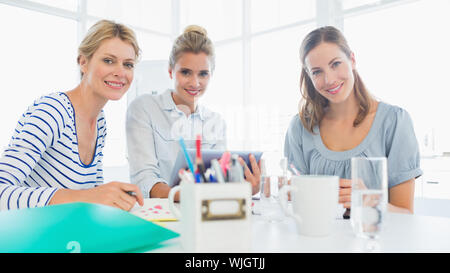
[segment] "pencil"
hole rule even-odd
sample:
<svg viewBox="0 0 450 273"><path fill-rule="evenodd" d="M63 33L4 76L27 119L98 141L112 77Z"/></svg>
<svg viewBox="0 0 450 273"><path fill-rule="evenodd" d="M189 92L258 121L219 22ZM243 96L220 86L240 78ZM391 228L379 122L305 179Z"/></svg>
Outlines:
<svg viewBox="0 0 450 273"><path fill-rule="evenodd" d="M187 151L184 140L182 137L180 137L179 142L184 154L186 160L189 168L192 174L194 175L195 172L194 171L193 163L192 162Z"/></svg>

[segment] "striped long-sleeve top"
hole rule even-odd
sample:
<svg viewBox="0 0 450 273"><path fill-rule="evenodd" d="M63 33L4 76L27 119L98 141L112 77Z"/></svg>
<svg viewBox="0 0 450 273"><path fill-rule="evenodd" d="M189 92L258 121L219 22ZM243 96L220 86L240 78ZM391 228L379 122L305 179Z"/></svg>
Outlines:
<svg viewBox="0 0 450 273"><path fill-rule="evenodd" d="M97 137L96 150L92 162L87 166L80 160L78 148L74 109L67 95L61 92L57 92L39 98L29 107L19 120L12 138L0 159L0 210L39 207L47 205L57 189L63 188L78 189L84 189L91 188L103 182L102 160L103 156L102 152L106 135L106 125L103 111L101 111L97 119Z"/></svg>

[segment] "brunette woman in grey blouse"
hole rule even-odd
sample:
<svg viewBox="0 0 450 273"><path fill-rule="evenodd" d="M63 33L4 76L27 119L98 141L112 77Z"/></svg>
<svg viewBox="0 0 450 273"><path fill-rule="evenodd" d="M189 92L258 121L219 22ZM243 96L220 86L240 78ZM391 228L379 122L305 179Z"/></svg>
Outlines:
<svg viewBox="0 0 450 273"><path fill-rule="evenodd" d="M342 33L336 28L329 26L316 29L307 35L301 46L300 52L303 68L301 72L300 87L303 96L299 114L295 115L291 122L285 138L285 154L290 162L303 174L321 174L336 175L340 177L339 201L346 209L351 207L351 157L386 157L388 164L389 210L394 212L413 213L414 191L415 178L421 175L419 150L410 116L404 109L378 101L370 95L356 70L355 55L350 49Z"/></svg>

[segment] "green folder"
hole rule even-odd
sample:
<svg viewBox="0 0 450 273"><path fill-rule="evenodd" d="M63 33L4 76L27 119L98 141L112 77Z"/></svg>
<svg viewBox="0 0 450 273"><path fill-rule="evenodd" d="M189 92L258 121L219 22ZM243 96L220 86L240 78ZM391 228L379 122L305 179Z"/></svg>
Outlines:
<svg viewBox="0 0 450 273"><path fill-rule="evenodd" d="M160 242L179 236L179 234L119 209L102 205L87 203L71 203L69 204L53 205L39 208L23 209L0 212L0 252L55 253L80 252L84 253L103 252L134 252L147 251L161 246Z"/></svg>

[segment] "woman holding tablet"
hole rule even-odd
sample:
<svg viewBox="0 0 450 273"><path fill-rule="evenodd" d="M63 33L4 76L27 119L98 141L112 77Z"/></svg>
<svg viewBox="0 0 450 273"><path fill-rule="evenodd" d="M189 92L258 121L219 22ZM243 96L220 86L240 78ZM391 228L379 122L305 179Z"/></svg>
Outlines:
<svg viewBox="0 0 450 273"><path fill-rule="evenodd" d="M0 210L39 207L48 205L72 202L84 202L104 204L129 211L137 202L143 206L143 197L138 187L129 183L114 182L103 184L102 165L102 151L105 143L106 127L104 114L102 109L109 100L118 100L124 95L132 82L134 65L138 58L140 50L133 31L125 26L109 21L103 20L98 22L89 29L79 48L78 62L81 72L81 83L72 90L65 92L57 92L38 98L20 118L14 134L0 161ZM135 192L134 197L128 192Z"/></svg>
<svg viewBox="0 0 450 273"><path fill-rule="evenodd" d="M167 197L172 186L169 182L172 171L177 155L180 150L179 138L183 136L187 148L195 148L196 135L202 135L202 149L226 150L226 126L224 120L216 113L199 104L199 100L206 91L214 69L215 62L214 47L206 32L203 28L194 25L186 28L184 32L175 40L169 59L169 76L174 82L174 90L169 90L157 96L143 95L134 100L128 107L126 125L128 154L131 182L139 186L143 193L144 197ZM253 175L247 168L245 173L247 180L251 182L256 193L259 182L259 168L256 167ZM256 166L256 161L251 157L252 164ZM174 200L178 200L177 194Z"/></svg>
<svg viewBox="0 0 450 273"><path fill-rule="evenodd" d="M340 183L339 201L346 209L351 207L351 157L386 157L388 166L389 210L398 212L409 213L413 212L415 178L421 175L419 150L410 116L404 109L376 100L366 89L356 69L355 55L350 49L342 33L336 28L329 26L316 29L307 35L300 48L300 55L303 66L300 79L300 86L303 97L299 114L292 119L285 138L285 154L290 162L303 174L319 174L336 175L341 178Z"/></svg>

